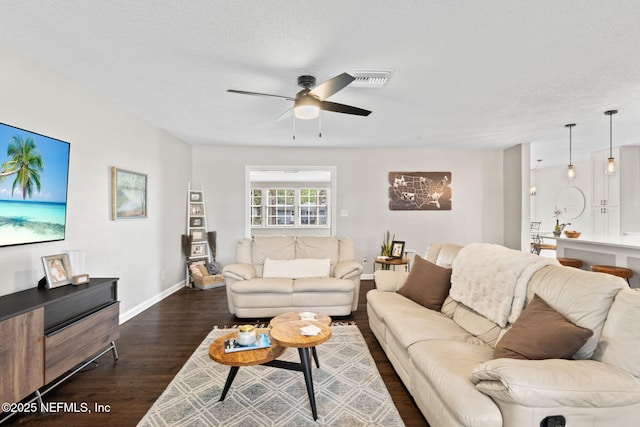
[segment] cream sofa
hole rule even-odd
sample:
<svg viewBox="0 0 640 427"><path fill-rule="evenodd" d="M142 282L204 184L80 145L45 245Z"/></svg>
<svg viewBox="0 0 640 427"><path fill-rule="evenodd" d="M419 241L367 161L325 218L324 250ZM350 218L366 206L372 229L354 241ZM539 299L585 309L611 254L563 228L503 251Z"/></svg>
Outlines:
<svg viewBox="0 0 640 427"><path fill-rule="evenodd" d="M226 281L226 287L229 310L240 318L265 318L291 311L309 311L322 313L332 316L343 316L357 310L362 266L354 261L354 242L348 238L316 236L255 236L251 238L245 238L238 241L236 251L236 263L224 267L223 271Z"/></svg>
<svg viewBox="0 0 640 427"><path fill-rule="evenodd" d="M640 413L640 292L629 288L625 281L613 276L560 266L555 261L493 245L472 244L463 248L453 245L434 245L428 248L425 259L442 266L452 266L451 290L439 312L424 307L397 293L410 273L389 271L375 272L376 288L367 293L367 308L370 326L392 364L432 427L470 426L477 427L576 426L637 426ZM519 315L518 301L529 303L536 294L573 323L592 330L593 334L571 359L526 360L494 357L494 348ZM451 294L468 286L479 290L468 301L471 305L488 298L493 286L506 280L518 281L512 303L508 304L509 316L516 314L504 327L454 299Z"/></svg>

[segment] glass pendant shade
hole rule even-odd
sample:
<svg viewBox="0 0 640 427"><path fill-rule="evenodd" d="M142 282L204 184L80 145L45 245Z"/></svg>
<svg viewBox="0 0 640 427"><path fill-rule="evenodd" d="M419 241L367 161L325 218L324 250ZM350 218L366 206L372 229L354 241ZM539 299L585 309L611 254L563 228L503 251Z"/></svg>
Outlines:
<svg viewBox="0 0 640 427"><path fill-rule="evenodd" d="M607 173L610 174L615 174L616 172L616 167L615 160L613 157L609 157L611 158L608 158L607 169Z"/></svg>
<svg viewBox="0 0 640 427"><path fill-rule="evenodd" d="M571 164L569 164L567 170L567 177L571 179L575 178L576 175L574 166Z"/></svg>

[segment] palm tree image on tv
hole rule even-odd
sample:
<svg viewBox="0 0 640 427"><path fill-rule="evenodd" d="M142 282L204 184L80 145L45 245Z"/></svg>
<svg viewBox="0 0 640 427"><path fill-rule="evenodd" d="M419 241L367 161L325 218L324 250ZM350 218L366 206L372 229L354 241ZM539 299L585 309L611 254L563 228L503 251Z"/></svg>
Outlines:
<svg viewBox="0 0 640 427"><path fill-rule="evenodd" d="M11 159L2 164L2 172L0 172L0 179L4 179L10 175L16 175L12 185L12 196L17 186L21 188L23 200L29 197L31 199L34 185L39 192L41 188L40 173L43 169L43 162L40 154L33 139L29 136L24 141L21 136L13 136L7 150L7 156Z"/></svg>
<svg viewBox="0 0 640 427"><path fill-rule="evenodd" d="M65 239L69 154L69 144L65 142L0 123L0 246L61 240Z"/></svg>

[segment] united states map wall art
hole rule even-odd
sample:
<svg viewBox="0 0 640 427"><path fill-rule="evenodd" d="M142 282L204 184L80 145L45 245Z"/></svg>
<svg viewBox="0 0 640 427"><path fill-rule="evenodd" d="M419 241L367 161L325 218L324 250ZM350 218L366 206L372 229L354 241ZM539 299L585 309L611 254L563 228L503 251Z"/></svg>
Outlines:
<svg viewBox="0 0 640 427"><path fill-rule="evenodd" d="M389 210L438 210L440 211L451 210L452 206L451 200L452 196L452 191L450 185L452 181L451 172L389 172Z"/></svg>

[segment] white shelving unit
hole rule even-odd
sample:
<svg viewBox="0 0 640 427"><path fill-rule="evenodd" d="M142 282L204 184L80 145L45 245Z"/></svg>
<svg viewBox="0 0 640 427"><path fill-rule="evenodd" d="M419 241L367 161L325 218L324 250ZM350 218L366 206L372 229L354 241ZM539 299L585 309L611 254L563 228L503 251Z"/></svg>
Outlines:
<svg viewBox="0 0 640 427"><path fill-rule="evenodd" d="M211 250L208 243L207 236L207 221L205 207L205 200L202 182L199 189L195 189L191 187L191 182L188 183L187 218L186 235L192 237L190 254L186 258L186 281L187 287L193 287L189 272L189 264L192 262L202 260L208 263L211 262Z"/></svg>

